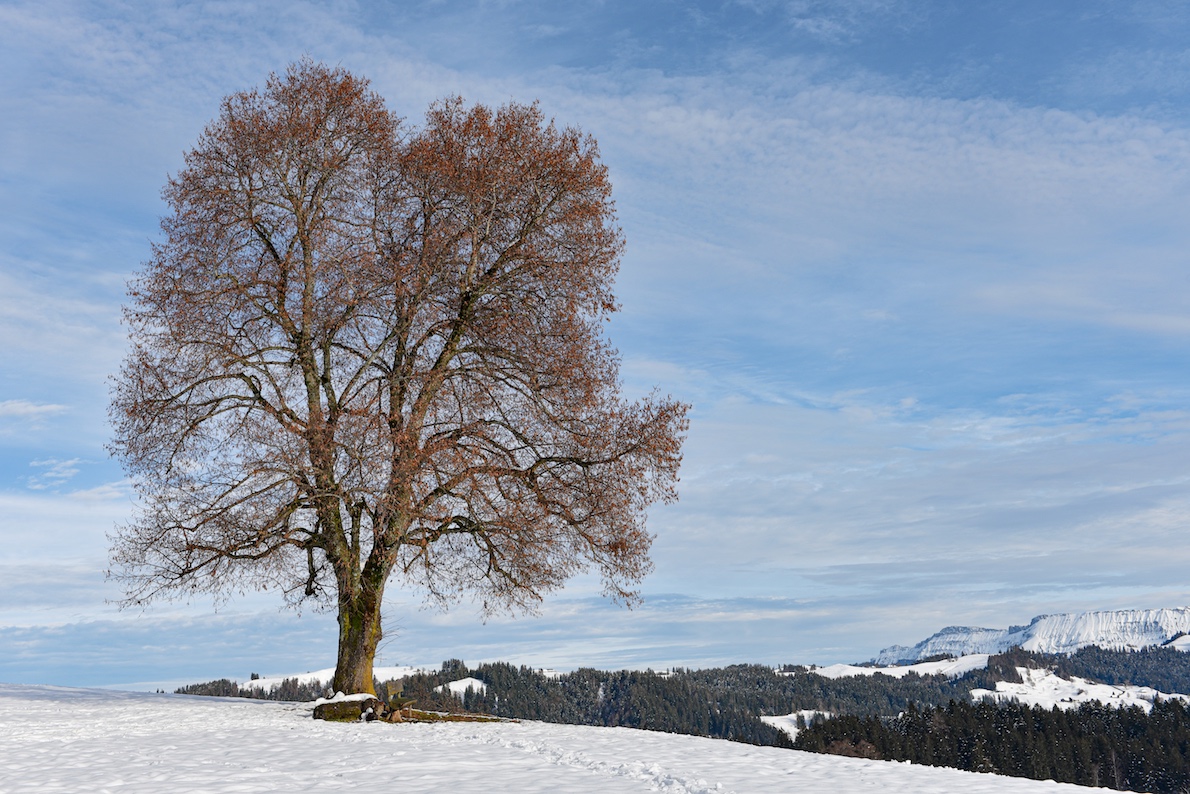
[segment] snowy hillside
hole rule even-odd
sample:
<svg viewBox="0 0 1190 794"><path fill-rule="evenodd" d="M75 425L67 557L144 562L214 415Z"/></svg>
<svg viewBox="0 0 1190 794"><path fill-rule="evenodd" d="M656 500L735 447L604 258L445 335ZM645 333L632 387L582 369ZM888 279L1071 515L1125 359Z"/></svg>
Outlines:
<svg viewBox="0 0 1190 794"><path fill-rule="evenodd" d="M1016 626L1004 629L953 626L945 628L914 646L892 646L881 651L875 660L879 665L912 662L940 654L954 655L999 653L1018 645L1026 650L1047 653L1069 653L1091 644L1113 650L1137 649L1166 643L1181 633L1190 633L1190 607L1165 609L1107 611L1037 616L1028 626Z"/></svg>
<svg viewBox="0 0 1190 794"><path fill-rule="evenodd" d="M647 792L690 793L828 791L838 794L887 791L1001 793L1081 791L1074 786L938 768L820 755L703 738L625 729L536 723L440 724L328 723L311 719L308 705L245 700L0 684L0 764L5 792L89 791L158 792L322 791L485 792Z"/></svg>
<svg viewBox="0 0 1190 794"><path fill-rule="evenodd" d="M803 729L798 727L798 718L802 720L803 725L812 724L814 720L829 719L834 715L829 712L812 709L805 709L796 711L786 715L771 716L765 715L760 717L761 721L785 732L791 740L796 740L798 733Z"/></svg>
<svg viewBox="0 0 1190 794"><path fill-rule="evenodd" d="M1131 686L1118 686L1090 682L1078 677L1062 678L1047 670L1016 668L1022 679L1021 683L997 681L995 691L976 689L971 692L972 701L987 699L999 702L1016 702L1031 706L1038 705L1048 709L1056 706L1063 709L1077 708L1081 704L1094 701L1113 707L1127 707L1138 706L1148 713L1156 699L1167 700L1174 698L1190 703L1190 695L1163 693L1149 687Z"/></svg>
<svg viewBox="0 0 1190 794"><path fill-rule="evenodd" d="M814 668L812 672L823 677L831 679L860 676L870 676L878 673L899 679L910 673L924 676L931 675L945 675L952 678L961 676L971 671L987 667L989 654L973 654L943 661L925 662L901 666L895 665L878 667L838 664Z"/></svg>
<svg viewBox="0 0 1190 794"><path fill-rule="evenodd" d="M1048 709L1056 705L1062 708L1074 708L1085 702L1097 701L1110 706L1139 706L1148 712L1155 699L1179 698L1190 704L1190 695L1160 692L1150 687L1136 686L1118 686L1091 682L1078 677L1063 678L1051 671L1018 667L1022 682L997 681L995 690L975 689L971 691L971 699L977 702L984 699L1002 702L1014 701L1029 705L1040 705ZM986 668L989 654L971 654L954 659L895 666L877 667L837 664L811 670L816 674L833 679L881 673L899 679L908 674L961 676L971 671ZM792 731L798 712L778 717L761 717L764 722L780 728L796 738L796 729ZM805 712L802 718L807 719L816 712Z"/></svg>
<svg viewBox="0 0 1190 794"><path fill-rule="evenodd" d="M478 693L484 693L488 690L486 683L473 677L467 677L462 679L449 682L439 687L439 691L449 691L461 699L469 688Z"/></svg>
<svg viewBox="0 0 1190 794"><path fill-rule="evenodd" d="M240 683L241 688L259 689L267 692L271 688L280 686L286 679L295 679L301 684L307 685L318 683L329 686L334 677L335 667L297 674L265 676ZM427 672L429 668L406 666L391 666L387 667L374 667L373 676L380 681L387 681L401 678L418 673Z"/></svg>

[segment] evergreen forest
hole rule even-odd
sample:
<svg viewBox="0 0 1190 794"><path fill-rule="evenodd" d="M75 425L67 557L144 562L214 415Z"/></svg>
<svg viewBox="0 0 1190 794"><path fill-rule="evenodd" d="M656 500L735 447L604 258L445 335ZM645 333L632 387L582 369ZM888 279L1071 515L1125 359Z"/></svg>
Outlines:
<svg viewBox="0 0 1190 794"><path fill-rule="evenodd" d="M1190 788L1190 710L1179 700L1158 701L1148 715L1140 707L1114 708L1094 702L1069 711L1016 704L969 703L954 701L943 707L910 708L902 716L890 718L844 715L817 723L798 734L794 748L851 756L900 761L1114 789L1175 794Z"/></svg>

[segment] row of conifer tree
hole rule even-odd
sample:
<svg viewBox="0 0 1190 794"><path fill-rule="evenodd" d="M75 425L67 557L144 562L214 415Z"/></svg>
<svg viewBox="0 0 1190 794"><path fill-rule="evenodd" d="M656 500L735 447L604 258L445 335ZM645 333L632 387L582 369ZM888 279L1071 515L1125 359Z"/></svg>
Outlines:
<svg viewBox="0 0 1190 794"><path fill-rule="evenodd" d="M1113 789L1174 794L1190 790L1190 710L1178 699L1157 702L1147 715L1140 707L1116 708L1093 702L1069 711L1013 704L952 702L944 707L911 708L897 718L845 715L818 722L797 734L796 749L954 768Z"/></svg>

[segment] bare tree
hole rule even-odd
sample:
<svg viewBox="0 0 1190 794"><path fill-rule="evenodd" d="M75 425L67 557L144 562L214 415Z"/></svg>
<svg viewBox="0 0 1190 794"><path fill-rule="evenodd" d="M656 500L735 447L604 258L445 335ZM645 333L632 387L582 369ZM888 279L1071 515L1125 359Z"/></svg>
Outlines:
<svg viewBox="0 0 1190 794"><path fill-rule="evenodd" d="M451 99L432 106L421 129L406 129L360 77L304 60L256 91L231 95L163 192L171 211L162 221L164 239L132 284L126 315L133 347L112 387L113 449L136 483L142 508L113 538L112 575L124 584L128 605L193 592L279 587L293 603L315 598L337 608L340 629L335 688L371 692L383 594L390 576L446 604L468 593L490 610L529 608L579 570L598 569L609 595L626 599L651 566L644 512L650 503L674 501L688 406L661 396L627 403L619 395L618 356L602 335L623 243L615 221L610 185L593 138L546 122L537 107L512 104L493 110Z"/></svg>

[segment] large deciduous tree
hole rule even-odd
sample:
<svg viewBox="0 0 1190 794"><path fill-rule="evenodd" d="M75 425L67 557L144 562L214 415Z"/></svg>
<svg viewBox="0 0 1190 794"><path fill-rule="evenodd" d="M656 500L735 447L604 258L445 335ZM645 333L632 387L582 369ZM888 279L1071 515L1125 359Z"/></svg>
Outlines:
<svg viewBox="0 0 1190 794"><path fill-rule="evenodd" d="M650 568L647 505L674 500L688 406L661 396L628 403L619 395L618 358L602 334L622 247L606 171L591 137L547 123L536 106L510 104L494 111L452 98L432 106L421 128L406 129L361 78L305 60L270 78L264 89L230 96L165 189L164 239L132 283L126 315L133 347L112 387L113 450L130 473L141 499L136 518L113 537L112 570L133 605L167 595L275 587L295 603L311 597L337 607L340 630L335 688L370 692L384 590L391 577L443 603L473 593L487 610L528 608L576 572L595 567L611 595L627 598Z"/></svg>

